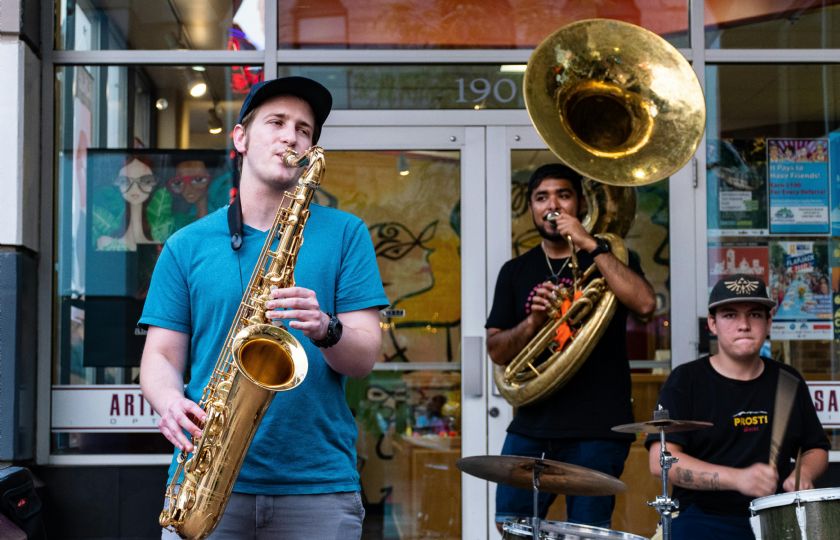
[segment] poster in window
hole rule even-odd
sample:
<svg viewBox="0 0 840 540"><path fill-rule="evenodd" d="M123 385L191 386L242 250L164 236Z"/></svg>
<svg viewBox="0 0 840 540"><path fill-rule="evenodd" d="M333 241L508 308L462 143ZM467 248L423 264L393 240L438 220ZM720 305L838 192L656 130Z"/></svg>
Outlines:
<svg viewBox="0 0 840 540"><path fill-rule="evenodd" d="M831 209L830 215L831 231L831 236L840 236L840 133L835 132L829 134L829 156Z"/></svg>
<svg viewBox="0 0 840 540"><path fill-rule="evenodd" d="M230 174L223 150L199 150L89 149L87 170L89 202L84 304L85 316L84 366L115 366L138 365L144 337L135 330L156 261L167 238L180 228L226 205L230 183Z"/></svg>
<svg viewBox="0 0 840 540"><path fill-rule="evenodd" d="M766 160L765 138L753 139L722 139L709 141L707 152L707 187L708 195L707 220L711 236L729 235L746 235L755 236L766 235L768 228L767 205Z"/></svg>
<svg viewBox="0 0 840 540"><path fill-rule="evenodd" d="M710 289L721 278L735 274L750 274L761 278L765 283L769 283L769 252L767 244L733 244L721 243L719 244L710 244L708 250L709 278L708 285Z"/></svg>
<svg viewBox="0 0 840 540"><path fill-rule="evenodd" d="M827 234L829 230L829 206L828 141L824 139L768 139L769 187L770 213L770 234Z"/></svg>
<svg viewBox="0 0 840 540"><path fill-rule="evenodd" d="M771 327L771 338L785 340L832 340L832 297L829 283L828 264L828 241L777 241L770 244L771 282L771 294L777 305Z"/></svg>
<svg viewBox="0 0 840 540"><path fill-rule="evenodd" d="M831 237L829 249L830 257L829 261L831 270L831 281L832 307L834 327L834 340L840 339L840 239Z"/></svg>

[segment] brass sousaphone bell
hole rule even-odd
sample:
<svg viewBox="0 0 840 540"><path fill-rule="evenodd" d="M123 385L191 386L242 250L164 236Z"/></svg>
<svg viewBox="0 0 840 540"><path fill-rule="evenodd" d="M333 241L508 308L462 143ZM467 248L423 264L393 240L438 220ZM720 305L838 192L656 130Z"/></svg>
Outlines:
<svg viewBox="0 0 840 540"><path fill-rule="evenodd" d="M686 59L661 37L640 27L616 20L590 19L563 26L543 41L531 54L524 78L524 98L532 123L556 157L588 179L583 183L589 209L582 225L592 234L608 239L614 254L626 264L627 251L621 238L627 233L635 215L635 187L665 179L685 165L691 158L701 140L705 123L705 102L698 79ZM603 334L615 310L617 300L601 277L590 281L585 273L573 286L583 292L590 306L569 316L552 315L544 327L507 366L495 366L494 379L503 397L514 406L526 405L547 396L568 381L577 372ZM554 350L554 336L559 325L565 323L574 326L574 338L560 350Z"/></svg>

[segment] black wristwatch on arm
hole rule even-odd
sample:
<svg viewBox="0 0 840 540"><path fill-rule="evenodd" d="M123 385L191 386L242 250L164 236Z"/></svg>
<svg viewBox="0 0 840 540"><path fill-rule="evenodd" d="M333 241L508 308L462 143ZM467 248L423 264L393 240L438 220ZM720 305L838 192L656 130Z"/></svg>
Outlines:
<svg viewBox="0 0 840 540"><path fill-rule="evenodd" d="M608 241L603 238L599 237L595 237L596 244L595 248L588 252L593 259L599 255L605 253L611 253L611 247Z"/></svg>
<svg viewBox="0 0 840 540"><path fill-rule="evenodd" d="M343 325L336 315L329 313L325 313L329 317L329 321L326 334L324 338L319 340L310 339L311 342L318 347L323 349L331 347L338 343L342 335L343 329Z"/></svg>

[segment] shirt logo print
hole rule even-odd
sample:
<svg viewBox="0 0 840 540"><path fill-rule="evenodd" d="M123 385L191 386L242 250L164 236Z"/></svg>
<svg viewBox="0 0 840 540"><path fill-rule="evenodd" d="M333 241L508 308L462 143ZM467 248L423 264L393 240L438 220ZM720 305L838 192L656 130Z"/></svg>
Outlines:
<svg viewBox="0 0 840 540"><path fill-rule="evenodd" d="M767 426L769 422L769 416L767 411L742 411L732 416L733 426L735 429L745 433L750 432L756 432L761 430L763 426Z"/></svg>

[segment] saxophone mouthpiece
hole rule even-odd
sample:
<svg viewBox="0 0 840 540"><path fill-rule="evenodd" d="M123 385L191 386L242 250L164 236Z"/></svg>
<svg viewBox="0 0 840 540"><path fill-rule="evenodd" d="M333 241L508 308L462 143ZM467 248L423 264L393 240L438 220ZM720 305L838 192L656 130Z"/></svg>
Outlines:
<svg viewBox="0 0 840 540"><path fill-rule="evenodd" d="M302 155L298 155L295 151L290 148L285 150L282 158L285 165L289 167L306 167L309 163L309 156L308 152L303 153Z"/></svg>

